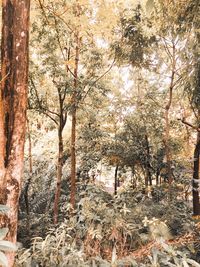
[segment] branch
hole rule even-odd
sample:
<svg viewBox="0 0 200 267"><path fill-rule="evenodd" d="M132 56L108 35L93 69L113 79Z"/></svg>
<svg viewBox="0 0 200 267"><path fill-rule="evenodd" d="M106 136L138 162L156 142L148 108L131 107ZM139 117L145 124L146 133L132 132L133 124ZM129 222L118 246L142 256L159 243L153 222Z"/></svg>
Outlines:
<svg viewBox="0 0 200 267"><path fill-rule="evenodd" d="M47 114L49 113L44 110L38 109L34 109L38 112L41 112L48 117L57 125L58 125L58 122L49 114Z"/></svg>
<svg viewBox="0 0 200 267"><path fill-rule="evenodd" d="M43 14L48 25L50 24L48 19L46 15L46 12L45 12L43 4L42 5L41 0L38 0L39 4L39 6Z"/></svg>
<svg viewBox="0 0 200 267"><path fill-rule="evenodd" d="M95 80L85 93L84 97L82 98L83 102L87 96L89 92L95 84L107 74L112 68L115 62L115 58L107 70Z"/></svg>
<svg viewBox="0 0 200 267"><path fill-rule="evenodd" d="M72 26L68 26L70 25L62 18L60 14L54 13L56 12L49 7L44 7L50 12L52 12L52 14L61 20L68 28L71 32L69 33L74 33L74 30L70 27Z"/></svg>
<svg viewBox="0 0 200 267"><path fill-rule="evenodd" d="M177 119L179 120L184 124L194 129L199 132L200 132L200 127L195 126L190 123L186 121L185 121L184 117L183 119Z"/></svg>
<svg viewBox="0 0 200 267"><path fill-rule="evenodd" d="M57 124L59 123L49 114L51 114L59 117L59 114L48 109L42 106L41 102L39 98L36 86L31 76L30 79L31 83L33 87L33 89L34 89L38 104L39 108L40 109L34 109L39 112L39 111L43 113L43 114L47 116Z"/></svg>

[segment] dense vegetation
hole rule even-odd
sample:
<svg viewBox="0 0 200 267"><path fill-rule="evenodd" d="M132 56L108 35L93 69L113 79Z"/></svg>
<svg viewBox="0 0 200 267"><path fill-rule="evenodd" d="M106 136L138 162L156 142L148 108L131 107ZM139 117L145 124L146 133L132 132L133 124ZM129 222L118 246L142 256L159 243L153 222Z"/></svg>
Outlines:
<svg viewBox="0 0 200 267"><path fill-rule="evenodd" d="M0 134L0 141L5 150L0 151L1 169L7 173L18 163L12 163L12 156L19 146L15 145L13 135L19 104L12 105L14 99L23 95L27 101L27 112L21 109L21 114L26 117L26 136L20 135L18 128L19 140L25 139L24 155L19 157L24 160L24 174L23 182L19 179L17 195L13 198L8 190L14 180L7 178L1 174L0 195L1 228L0 237L0 265L17 267L40 266L48 267L69 266L114 267L145 266L154 267L177 266L181 267L200 266L200 221L199 181L200 177L200 77L199 44L200 6L198 0L142 0L138 1L86 0L62 0L46 1L36 0L31 3L30 13L31 17L29 32L29 78L23 81L27 94L12 92L12 86L18 74L27 71L25 64L22 69L16 56L28 53L26 49L13 52L15 47L20 46L17 33L5 32L10 22L11 29L22 31L15 26L15 19L6 21L6 14L18 14L15 4L7 5L3 4L4 13L2 19L2 93L1 100L4 113L0 112L0 121L3 130ZM17 235L18 247L15 264L7 262L5 251L15 250L16 234L15 223L18 228ZM13 219L11 211L16 211L18 206L18 220ZM13 47L9 46L9 41L12 36Z"/></svg>

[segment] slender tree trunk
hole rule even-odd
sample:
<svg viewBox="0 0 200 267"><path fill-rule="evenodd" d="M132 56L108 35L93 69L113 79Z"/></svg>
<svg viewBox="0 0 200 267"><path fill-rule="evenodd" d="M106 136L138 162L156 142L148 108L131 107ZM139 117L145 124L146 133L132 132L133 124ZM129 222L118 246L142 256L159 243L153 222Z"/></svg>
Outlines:
<svg viewBox="0 0 200 267"><path fill-rule="evenodd" d="M160 173L159 168L157 168L156 173L156 185L159 185L159 175Z"/></svg>
<svg viewBox="0 0 200 267"><path fill-rule="evenodd" d="M62 177L63 161L63 137L62 135L63 129L60 124L60 126L58 130L58 137L59 141L58 150L58 154L57 171L57 177L56 188L54 204L54 224L57 224L58 220L59 206L59 202L61 191L61 181Z"/></svg>
<svg viewBox="0 0 200 267"><path fill-rule="evenodd" d="M15 243L16 242L18 213L19 197L22 182L22 178L24 157L24 149L26 125L27 86L28 82L28 34L29 20L30 0L13 1L5 0L3 2L3 17L2 40L2 75L3 81L1 87L1 91L3 99L4 109L3 113L4 117L5 144L6 147L4 155L4 161L5 165L0 172L4 171L6 166L6 173L4 177L4 181L7 181L7 201L6 203L10 209L7 216L9 221L8 225L9 231L7 237L7 239ZM9 267L12 267L14 263L14 253L8 253ZM2 117L0 114L0 122L2 125ZM10 36L10 41L8 36Z"/></svg>
<svg viewBox="0 0 200 267"><path fill-rule="evenodd" d="M114 194L117 195L118 180L118 171L119 165L117 164L115 168L115 174L114 179L115 177L114 184Z"/></svg>
<svg viewBox="0 0 200 267"><path fill-rule="evenodd" d="M29 215L30 215L29 198L29 187L31 183L32 175L33 171L32 154L32 148L31 135L29 121L27 117L27 126L28 142L28 146L29 164L29 177L27 182L25 186L24 193L24 197L26 209L27 219L27 230L29 234L30 228L30 220Z"/></svg>
<svg viewBox="0 0 200 267"><path fill-rule="evenodd" d="M166 157L167 171L167 175L169 184L171 184L173 180L171 164L172 161L171 152L169 141L169 135L170 137L169 131L170 133L169 116L169 109L168 106L165 110L165 134L164 139L165 151Z"/></svg>
<svg viewBox="0 0 200 267"><path fill-rule="evenodd" d="M165 106L165 112L164 116L165 124L165 128L163 141L165 149L166 160L167 166L167 171L168 183L171 184L173 180L172 165L171 167L172 162L172 158L170 144L170 119L169 115L172 104L173 96L173 90L175 85L175 81L176 63L176 49L174 41L172 41L172 44L169 48L165 41L164 42L168 51L171 47L172 49L170 58L171 64L171 73L169 89L169 98L167 103Z"/></svg>
<svg viewBox="0 0 200 267"><path fill-rule="evenodd" d="M28 141L28 145L29 143L28 147L29 163L29 172L31 176L33 172L33 167L32 152L32 147L31 132L28 118L27 121L27 127Z"/></svg>
<svg viewBox="0 0 200 267"><path fill-rule="evenodd" d="M199 195L200 175L199 177L200 167L200 132L198 132L197 135L197 139L195 148L194 153L194 159L193 176L193 191L192 189L193 197L193 216L200 215L200 208Z"/></svg>
<svg viewBox="0 0 200 267"><path fill-rule="evenodd" d="M147 156L146 163L146 169L147 177L150 187L152 184L152 177L151 172L150 157L150 150L148 137L149 136L145 135L146 149L146 158Z"/></svg>
<svg viewBox="0 0 200 267"><path fill-rule="evenodd" d="M71 189L70 202L73 208L75 208L75 204L76 184L76 120L77 102L77 98L76 100L77 94L78 74L79 54L79 34L77 31L76 36L76 44L75 59L74 78L74 91L72 97L72 120L71 139Z"/></svg>

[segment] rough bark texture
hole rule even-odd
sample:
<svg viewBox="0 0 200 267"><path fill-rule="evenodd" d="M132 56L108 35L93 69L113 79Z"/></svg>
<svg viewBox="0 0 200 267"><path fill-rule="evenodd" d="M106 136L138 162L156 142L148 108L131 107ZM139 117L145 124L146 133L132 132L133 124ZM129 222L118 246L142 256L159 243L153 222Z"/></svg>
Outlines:
<svg viewBox="0 0 200 267"><path fill-rule="evenodd" d="M3 104L4 108L3 112L4 120L3 127L5 135L4 140L5 153L4 154L4 166L6 169L6 173L3 180L7 182L7 201L6 203L10 209L8 215L9 224L8 225L9 231L6 239L16 243L18 209L18 203L22 180L24 153L24 148L26 125L27 86L28 82L28 35L29 19L30 1L26 0L14 1L4 0L2 4L3 16L2 39L2 77L3 81L1 87L1 92L3 100ZM14 254L9 252L8 257L10 267L14 265ZM1 116L0 114L0 123L2 124Z"/></svg>
<svg viewBox="0 0 200 267"><path fill-rule="evenodd" d="M4 126L5 140L5 166L9 165L8 164L9 153L11 144L11 139L13 127L14 114L13 105L14 98L13 77L13 36L14 14L14 0L5 0L1 3L3 4L2 9L2 19L3 23L2 28L1 54L2 61L1 65L2 85L1 83L2 90L2 94L4 105L4 118L5 122Z"/></svg>

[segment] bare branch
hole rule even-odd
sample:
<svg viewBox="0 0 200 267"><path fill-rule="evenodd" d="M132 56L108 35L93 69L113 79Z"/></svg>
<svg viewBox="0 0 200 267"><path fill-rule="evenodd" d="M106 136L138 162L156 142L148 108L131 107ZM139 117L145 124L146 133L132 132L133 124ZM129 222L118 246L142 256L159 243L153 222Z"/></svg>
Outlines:
<svg viewBox="0 0 200 267"><path fill-rule="evenodd" d="M44 16L47 23L48 24L50 24L48 19L46 15L46 13L44 9L44 7L41 1L42 0L38 0L39 4L39 6Z"/></svg>
<svg viewBox="0 0 200 267"><path fill-rule="evenodd" d="M40 100L36 86L31 76L30 79L32 85L35 92L35 93L37 100L38 105L41 112L46 115L53 120L57 124L56 120L50 115L54 115L58 117L59 117L59 114L46 108L47 107L42 106L41 100Z"/></svg>
<svg viewBox="0 0 200 267"><path fill-rule="evenodd" d="M200 128L194 125L193 125L189 122L185 120L185 118L181 119L177 119L179 120L184 124L190 127L199 132L200 132Z"/></svg>

